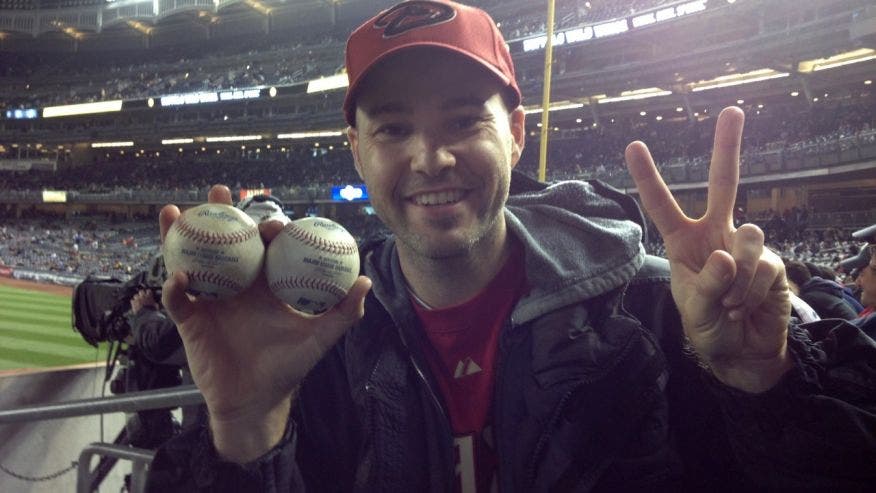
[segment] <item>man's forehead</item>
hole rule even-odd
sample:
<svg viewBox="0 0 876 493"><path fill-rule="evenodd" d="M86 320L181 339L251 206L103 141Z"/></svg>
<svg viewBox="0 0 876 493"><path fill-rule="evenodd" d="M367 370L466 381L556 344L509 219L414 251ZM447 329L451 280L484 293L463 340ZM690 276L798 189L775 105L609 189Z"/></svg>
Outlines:
<svg viewBox="0 0 876 493"><path fill-rule="evenodd" d="M385 96L382 100L377 96L371 98L365 97L360 105L363 111L371 117L375 117L385 114L401 114L413 112L417 103L425 103L425 101L399 98L391 94ZM491 96L490 95L469 93L460 95L448 95L442 98L436 98L431 103L438 109L444 111L452 111L460 109L482 109Z"/></svg>

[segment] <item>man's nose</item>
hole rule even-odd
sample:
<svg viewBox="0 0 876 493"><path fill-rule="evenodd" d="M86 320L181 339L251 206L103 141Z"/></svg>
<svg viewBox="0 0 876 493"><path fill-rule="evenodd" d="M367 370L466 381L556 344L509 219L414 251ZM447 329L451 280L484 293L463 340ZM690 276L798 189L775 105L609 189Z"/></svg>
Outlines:
<svg viewBox="0 0 876 493"><path fill-rule="evenodd" d="M411 167L413 171L425 174L431 176L437 176L446 169L455 166L456 162L456 158L447 145L436 138L426 135L416 136L412 143L411 156Z"/></svg>

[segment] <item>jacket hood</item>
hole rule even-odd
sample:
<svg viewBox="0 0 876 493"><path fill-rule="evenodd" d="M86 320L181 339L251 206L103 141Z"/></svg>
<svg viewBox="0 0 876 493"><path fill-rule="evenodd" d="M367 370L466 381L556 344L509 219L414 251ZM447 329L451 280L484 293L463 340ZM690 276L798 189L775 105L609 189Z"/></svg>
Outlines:
<svg viewBox="0 0 876 493"><path fill-rule="evenodd" d="M800 287L801 292L808 292L812 291L823 292L839 298L843 297L843 289L841 285L833 281L827 280L820 277L813 277Z"/></svg>
<svg viewBox="0 0 876 493"><path fill-rule="evenodd" d="M513 324L521 324L561 307L600 295L621 286L633 277L644 261L642 216L634 200L618 191L597 182L566 181L549 186L540 185L509 197L504 211L509 232L523 243L525 254L525 270L530 291L518 304L512 314ZM391 236L373 246L363 245L363 272L374 280L373 294L391 311L399 309L405 312L409 302L406 287L394 246L395 238Z"/></svg>
<svg viewBox="0 0 876 493"><path fill-rule="evenodd" d="M524 323L542 314L566 305L594 297L621 286L633 277L643 263L645 254L642 244L643 227L634 220L641 220L641 214L631 198L596 182L567 181L557 183L542 189L511 196L507 203L505 215L509 231L524 243L525 251L526 273L531 292L518 303L512 316L514 323Z"/></svg>

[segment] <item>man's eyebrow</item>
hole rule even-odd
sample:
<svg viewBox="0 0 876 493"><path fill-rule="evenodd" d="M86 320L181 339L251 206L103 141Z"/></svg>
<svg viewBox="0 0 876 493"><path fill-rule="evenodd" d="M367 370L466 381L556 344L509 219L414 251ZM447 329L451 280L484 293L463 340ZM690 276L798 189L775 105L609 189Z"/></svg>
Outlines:
<svg viewBox="0 0 876 493"><path fill-rule="evenodd" d="M456 97L444 101L441 105L441 110L449 110L469 107L477 109L482 108L486 102L485 98L472 95ZM401 102L395 101L391 101L371 108L363 108L371 118L386 114L404 114L409 113L413 110L408 106Z"/></svg>

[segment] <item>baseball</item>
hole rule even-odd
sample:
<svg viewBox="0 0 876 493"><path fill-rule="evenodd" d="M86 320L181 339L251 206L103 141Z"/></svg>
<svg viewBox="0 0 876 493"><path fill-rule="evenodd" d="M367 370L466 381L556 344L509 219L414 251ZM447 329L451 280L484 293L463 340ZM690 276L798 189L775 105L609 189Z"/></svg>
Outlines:
<svg viewBox="0 0 876 493"><path fill-rule="evenodd" d="M359 271L358 247L352 235L336 222L323 218L308 217L293 221L285 225L283 230L269 244L266 257L266 273L269 287L276 296L298 310L314 314L327 310L343 299L358 277Z"/></svg>
<svg viewBox="0 0 876 493"><path fill-rule="evenodd" d="M217 204L203 204L183 212L172 225L166 236L163 246L164 260L169 276L178 271L185 272L190 280L189 292L202 299L223 299L231 297L244 290L252 284L262 269L265 249L256 223L245 213L229 205Z"/></svg>

